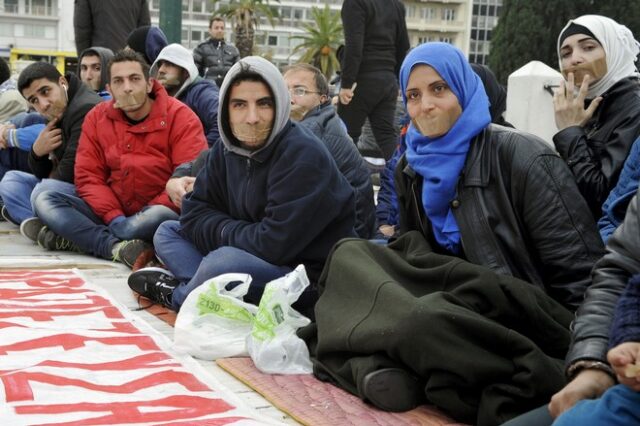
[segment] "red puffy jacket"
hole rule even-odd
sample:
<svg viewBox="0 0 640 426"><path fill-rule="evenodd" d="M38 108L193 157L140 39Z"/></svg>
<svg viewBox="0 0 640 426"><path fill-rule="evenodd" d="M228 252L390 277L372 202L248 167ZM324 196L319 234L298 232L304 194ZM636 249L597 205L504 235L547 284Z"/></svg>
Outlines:
<svg viewBox="0 0 640 426"><path fill-rule="evenodd" d="M142 122L135 124L129 122L122 111L114 108L114 100L102 103L91 110L85 117L75 161L75 183L78 193L91 207L96 214L107 224L119 215L131 216L147 205L164 205L178 211L165 192L165 184L177 166L194 159L207 145L201 121L187 106L170 96L158 82L154 81L151 96L154 100L150 114Z"/></svg>

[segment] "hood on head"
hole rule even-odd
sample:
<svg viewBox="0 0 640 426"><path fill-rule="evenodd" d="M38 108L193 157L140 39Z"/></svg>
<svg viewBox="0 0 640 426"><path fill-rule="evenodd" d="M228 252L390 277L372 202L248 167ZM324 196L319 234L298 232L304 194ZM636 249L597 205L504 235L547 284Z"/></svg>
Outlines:
<svg viewBox="0 0 640 426"><path fill-rule="evenodd" d="M569 21L560 33L557 43L557 51L559 63L559 69L562 70L562 60L560 52L561 45L569 28L573 26L582 26L590 31L603 48L608 72L598 81L590 85L586 99L592 99L601 95L616 83L624 78L639 75L635 63L640 50L640 45L630 30L625 26L608 17L597 15L584 15Z"/></svg>
<svg viewBox="0 0 640 426"><path fill-rule="evenodd" d="M77 76L79 77L81 74L81 61L84 56L89 53L99 56L101 63L100 83L99 90L100 92L105 90L105 87L107 83L107 65L109 61L114 55L113 51L108 48L102 47L90 47L81 52L80 56L78 59Z"/></svg>
<svg viewBox="0 0 640 426"><path fill-rule="evenodd" d="M177 43L173 43L162 49L158 55L150 70L150 75L155 78L157 74L159 66L159 62L162 60L175 64L188 72L189 76L174 96L177 98L198 76L198 69L194 62L192 54L188 49Z"/></svg>
<svg viewBox="0 0 640 426"><path fill-rule="evenodd" d="M277 135L282 131L289 120L290 108L290 96L285 82L279 70L270 61L258 56L250 56L241 59L233 65L226 75L220 88L220 108L218 116L218 125L222 141L228 149L241 155L250 156L270 145ZM244 71L250 71L260 75L269 87L274 97L275 107L275 111L273 127L265 145L257 151L253 152L245 149L233 143L235 139L231 131L228 119L228 107L230 90L238 75Z"/></svg>
<svg viewBox="0 0 640 426"><path fill-rule="evenodd" d="M129 35L126 43L130 48L139 53L142 54L149 64L152 64L162 49L168 45L168 41L165 35L160 28L151 26L145 26L134 29Z"/></svg>

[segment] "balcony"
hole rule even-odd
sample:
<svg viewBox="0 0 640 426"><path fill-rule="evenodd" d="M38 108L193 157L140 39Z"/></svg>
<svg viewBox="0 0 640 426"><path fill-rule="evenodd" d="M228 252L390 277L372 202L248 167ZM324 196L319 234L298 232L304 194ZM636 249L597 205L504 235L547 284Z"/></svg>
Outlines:
<svg viewBox="0 0 640 426"><path fill-rule="evenodd" d="M432 20L406 19L407 29L410 31L432 31L455 32L465 31L465 21L438 20L440 19Z"/></svg>

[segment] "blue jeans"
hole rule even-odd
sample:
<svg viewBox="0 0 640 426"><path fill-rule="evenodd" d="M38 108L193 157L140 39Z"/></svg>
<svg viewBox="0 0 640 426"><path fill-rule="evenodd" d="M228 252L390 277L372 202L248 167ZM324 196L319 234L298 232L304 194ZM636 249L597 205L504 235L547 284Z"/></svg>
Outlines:
<svg viewBox="0 0 640 426"><path fill-rule="evenodd" d="M243 250L227 246L221 247L209 253L205 256L183 235L179 221L168 221L159 226L154 237L154 245L157 255L161 260L181 283L174 291L172 298L172 308L178 311L190 292L209 279L225 273L247 273L253 278L248 292L244 300L251 303L258 304L267 283L290 272L292 268L285 266L279 266L271 264Z"/></svg>
<svg viewBox="0 0 640 426"><path fill-rule="evenodd" d="M166 206L157 205L145 207L139 212L113 227L109 227L97 216L86 202L77 196L51 191L44 191L34 201L33 206L38 217L52 230L57 234L73 242L83 252L107 259L113 259L112 248L119 241L134 239L152 240L154 232L160 224L166 220L176 219L178 215Z"/></svg>
<svg viewBox="0 0 640 426"><path fill-rule="evenodd" d="M31 174L19 171L13 170L6 173L0 182L0 195L11 217L19 223L34 216L32 205L36 197L41 193L45 191L53 191L60 192L72 195L76 195L75 186L67 182L55 179L45 179L41 180Z"/></svg>
<svg viewBox="0 0 640 426"><path fill-rule="evenodd" d="M619 384L607 390L599 399L579 401L576 405L559 416L552 426L595 425L620 426L640 424L640 393L635 391L624 385Z"/></svg>

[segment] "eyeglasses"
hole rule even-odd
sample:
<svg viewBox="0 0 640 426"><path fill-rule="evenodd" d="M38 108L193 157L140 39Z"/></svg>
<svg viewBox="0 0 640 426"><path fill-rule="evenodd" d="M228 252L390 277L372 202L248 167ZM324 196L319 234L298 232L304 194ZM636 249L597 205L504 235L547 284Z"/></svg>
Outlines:
<svg viewBox="0 0 640 426"><path fill-rule="evenodd" d="M289 91L291 95L296 97L300 97L304 96L309 93L314 94L320 94L320 92L307 90L303 87L295 87L291 89L289 89Z"/></svg>

